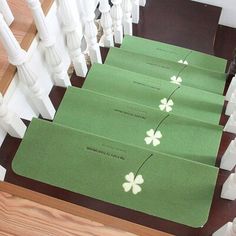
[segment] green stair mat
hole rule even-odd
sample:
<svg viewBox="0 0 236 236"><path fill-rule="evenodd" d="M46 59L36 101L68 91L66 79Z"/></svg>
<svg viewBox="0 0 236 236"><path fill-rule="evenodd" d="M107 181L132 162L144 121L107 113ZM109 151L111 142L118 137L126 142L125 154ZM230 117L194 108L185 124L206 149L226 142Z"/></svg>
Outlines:
<svg viewBox="0 0 236 236"><path fill-rule="evenodd" d="M226 74L224 73L220 73L207 70L199 69L199 68L170 61L166 60L135 53L127 51L117 48L110 48L105 63L106 64L128 70L145 75L168 81L174 76L182 78L182 84L188 86L204 90L218 94L223 94L224 86L225 88Z"/></svg>
<svg viewBox="0 0 236 236"><path fill-rule="evenodd" d="M164 154L149 151L135 147L130 146L68 128L45 121L33 119L17 152L13 160L12 167L14 172L19 175L80 194L151 215L193 227L200 227L206 223L209 213L218 172L217 168L177 158ZM131 172L138 175L135 179L131 174L125 178ZM137 171L145 160L146 161L138 172Z"/></svg>
<svg viewBox="0 0 236 236"><path fill-rule="evenodd" d="M214 166L222 134L222 127L217 125L202 122L164 112L119 99L98 94L84 89L80 89L70 86L67 90L55 117L54 122L70 127L81 130L127 144L135 145L150 150L155 150L177 156L187 159L207 164ZM156 129L162 133L162 138L159 132L153 132L159 124L161 126ZM160 146L158 144L160 140Z"/></svg>
<svg viewBox="0 0 236 236"><path fill-rule="evenodd" d="M199 52L184 48L164 43L147 39L142 38L133 36L125 36L121 46L122 49L132 52L139 53L145 55L177 62L181 60L183 61L187 60L188 64L209 70L220 72L224 73L226 68L227 60L214 56Z"/></svg>
<svg viewBox="0 0 236 236"><path fill-rule="evenodd" d="M173 114L180 115L199 120L215 124L219 124L219 122L224 102L224 96L208 92L190 87L182 86L177 90L175 90L179 85L151 77L143 75L107 65L94 64L90 70L84 83L83 88L89 89L102 94L119 98L151 107L155 109L160 109L159 106L161 100L170 96L173 91L174 93L171 97L174 103L173 110Z"/></svg>

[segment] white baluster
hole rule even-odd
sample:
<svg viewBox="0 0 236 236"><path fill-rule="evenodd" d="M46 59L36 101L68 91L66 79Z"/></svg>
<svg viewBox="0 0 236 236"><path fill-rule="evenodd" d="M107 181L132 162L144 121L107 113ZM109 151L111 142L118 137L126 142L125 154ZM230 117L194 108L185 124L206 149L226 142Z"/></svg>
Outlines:
<svg viewBox="0 0 236 236"><path fill-rule="evenodd" d="M85 35L88 46L89 54L90 58L92 63L102 63L102 60L99 45L97 41L97 28L94 22L95 17L94 10L91 6L92 6L91 1L86 0L88 1L84 2L84 9L86 13L85 15L84 13L84 19Z"/></svg>
<svg viewBox="0 0 236 236"><path fill-rule="evenodd" d="M62 58L59 53L56 47L55 39L52 36L49 31L46 23L45 16L41 7L41 4L39 0L27 0L29 6L32 12L35 23L38 30L39 36L44 46L45 52L45 57L46 61L52 69L53 73L52 77L55 85L63 87L67 87L71 85L71 83L68 75L66 70L63 67L63 63Z"/></svg>
<svg viewBox="0 0 236 236"><path fill-rule="evenodd" d="M6 22L8 26L12 24L11 23L14 21L14 17L10 8L6 0L0 0L0 13L2 13L5 21L6 21Z"/></svg>
<svg viewBox="0 0 236 236"><path fill-rule="evenodd" d="M36 107L43 118L49 119L53 119L55 114L55 110L48 96L39 85L37 80L37 76L33 73L27 61L28 57L27 53L22 49L4 20L2 15L0 13L0 39L4 47L7 52L9 62L17 67L18 76L21 81L26 84L31 93L32 99Z"/></svg>
<svg viewBox="0 0 236 236"><path fill-rule="evenodd" d="M227 199L230 200L235 200L236 198L236 173L232 173L228 178L223 185L221 194L221 198ZM235 170L236 172L236 169Z"/></svg>
<svg viewBox="0 0 236 236"><path fill-rule="evenodd" d="M236 218L232 221L234 222L229 222L227 223L214 233L212 236L236 236Z"/></svg>
<svg viewBox="0 0 236 236"><path fill-rule="evenodd" d="M26 127L22 120L13 112L8 110L7 106L4 103L3 98L1 92L0 94L0 126L8 133L12 136L18 138L23 138L24 134L26 130Z"/></svg>
<svg viewBox="0 0 236 236"><path fill-rule="evenodd" d="M121 44L123 40L123 32L122 21L123 15L121 5L121 0L112 0L113 5L111 9L111 14L113 22L114 34L115 39L115 43Z"/></svg>
<svg viewBox="0 0 236 236"><path fill-rule="evenodd" d="M236 112L235 112L231 115L230 116L224 128L224 131L236 134Z"/></svg>
<svg viewBox="0 0 236 236"><path fill-rule="evenodd" d="M140 1L139 4L139 5L144 7L146 4L146 0L138 0Z"/></svg>
<svg viewBox="0 0 236 236"><path fill-rule="evenodd" d="M86 76L88 70L87 68L86 61L84 55L81 50L81 41L83 36L81 23L80 22L80 18L77 9L77 7L74 0L58 0L59 4L59 10L61 18L63 25L63 29L66 35L66 39L67 45L70 55L76 74L76 75L84 77Z"/></svg>
<svg viewBox="0 0 236 236"><path fill-rule="evenodd" d="M110 6L108 2L108 0L101 0L100 3L99 9L101 13L102 13L100 22L103 29L104 34L103 35L101 40L103 43L104 47L113 47L114 45L113 35L112 28L112 19L110 13Z"/></svg>
<svg viewBox="0 0 236 236"><path fill-rule="evenodd" d="M123 14L123 18L124 34L126 35L130 35L134 34L132 32L132 19L131 15L132 9L132 4L131 0L123 0L122 3Z"/></svg>
<svg viewBox="0 0 236 236"><path fill-rule="evenodd" d="M236 164L236 138L233 140L232 140L230 144L224 154L221 160L221 163L220 168L222 169L231 171L234 167Z"/></svg>
<svg viewBox="0 0 236 236"><path fill-rule="evenodd" d="M139 9L139 0L132 0L132 22L136 24L140 23L139 22L139 14L140 16Z"/></svg>
<svg viewBox="0 0 236 236"><path fill-rule="evenodd" d="M6 169L0 165L0 181L4 181L6 173Z"/></svg>
<svg viewBox="0 0 236 236"><path fill-rule="evenodd" d="M225 114L229 116L235 111L236 111L236 91L235 89L231 96L226 108Z"/></svg>
<svg viewBox="0 0 236 236"><path fill-rule="evenodd" d="M236 77L235 75L232 79L226 94L225 99L227 101L229 101L231 97L231 96L236 89Z"/></svg>

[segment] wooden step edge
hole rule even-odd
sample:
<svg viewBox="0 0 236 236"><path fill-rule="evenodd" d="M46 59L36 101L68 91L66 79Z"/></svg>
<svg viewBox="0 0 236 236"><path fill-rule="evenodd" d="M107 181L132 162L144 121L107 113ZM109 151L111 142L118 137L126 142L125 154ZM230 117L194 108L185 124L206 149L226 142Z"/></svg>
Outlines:
<svg viewBox="0 0 236 236"><path fill-rule="evenodd" d="M170 234L156 230L137 224L109 215L93 210L74 204L43 194L21 187L7 182L0 182L0 191L2 191L18 197L24 198L34 202L59 210L69 213L73 215L88 219L96 222L101 223L106 226L110 226L114 228L136 234L140 236L171 236Z"/></svg>
<svg viewBox="0 0 236 236"><path fill-rule="evenodd" d="M16 67L10 64L9 64L2 78L0 78L0 91L3 95L5 94L13 79L16 72ZM30 27L23 39L21 43L21 47L25 50L27 51L31 45L37 33L37 31L35 23L33 22ZM44 0L42 4L42 8L44 12L45 15L47 15L51 7L54 2L54 0Z"/></svg>

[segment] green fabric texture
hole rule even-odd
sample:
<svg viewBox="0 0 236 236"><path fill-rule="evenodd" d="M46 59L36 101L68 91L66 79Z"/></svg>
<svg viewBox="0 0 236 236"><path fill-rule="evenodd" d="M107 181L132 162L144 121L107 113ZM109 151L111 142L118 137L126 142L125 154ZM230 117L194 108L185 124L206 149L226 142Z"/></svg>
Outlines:
<svg viewBox="0 0 236 236"><path fill-rule="evenodd" d="M127 144L135 145L141 147L151 150L155 150L177 156L187 159L207 164L214 166L222 133L222 126L215 125L171 114L144 106L119 99L92 92L88 90L69 87L56 114L54 122L70 127L81 130ZM153 147L153 143L147 145L144 139L150 135L145 133L151 129L155 130L159 123L164 120L158 129L162 134L159 145Z"/></svg>
<svg viewBox="0 0 236 236"><path fill-rule="evenodd" d="M135 53L127 51L117 48L110 48L105 63L106 64L128 70L138 73L164 80L169 81L172 76L181 77L183 82L182 81L182 85L188 86L204 90L218 94L222 95L224 89L226 78L226 74L202 69L188 65L186 65L166 60Z"/></svg>
<svg viewBox="0 0 236 236"><path fill-rule="evenodd" d="M200 227L206 223L209 213L218 172L217 168L206 165L177 158L168 155L150 151L143 149L126 145L96 136L41 120L33 119L17 152L13 161L12 166L14 172L19 175L87 196L141 212L193 227ZM131 191L125 192L122 186L127 181L124 177L132 171L134 174L149 154L154 154L143 166L137 174L142 176L144 182L140 185L141 191L135 195Z"/></svg>
<svg viewBox="0 0 236 236"><path fill-rule="evenodd" d="M188 64L209 70L220 72L225 72L227 61L224 59L203 53L184 48L168 44L133 36L125 36L121 46L122 49L133 52L138 53L145 55L177 62L181 60L187 60Z"/></svg>
<svg viewBox="0 0 236 236"><path fill-rule="evenodd" d="M168 98L171 94L179 85L165 81L150 77L107 65L94 64L90 70L83 86L85 88L108 96L112 96L144 105L149 106L155 109L160 109L159 106L161 99ZM171 97L174 103L172 114L180 115L199 120L215 124L219 124L219 122L224 102L224 97L217 94L211 93L201 90L192 88L192 87L181 86Z"/></svg>

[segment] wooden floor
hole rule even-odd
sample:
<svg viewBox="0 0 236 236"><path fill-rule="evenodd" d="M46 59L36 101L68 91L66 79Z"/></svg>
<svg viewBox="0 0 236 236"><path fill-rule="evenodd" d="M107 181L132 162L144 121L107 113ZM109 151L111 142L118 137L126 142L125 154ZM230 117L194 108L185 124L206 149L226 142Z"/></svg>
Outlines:
<svg viewBox="0 0 236 236"><path fill-rule="evenodd" d="M75 218L71 215L19 198L0 192L0 235L23 235L28 235L58 235L132 235L121 231L103 226L103 225L80 218ZM161 26L163 22L158 22L156 11L152 9L158 9L157 5L153 6L148 4L152 3L165 4L166 0L148 0L147 7L141 10L141 23L133 28L135 35L166 41L171 40L173 44L187 46L194 49L201 48L202 51L209 50L209 54L214 52L217 56L220 56L230 60L232 51L236 41L236 30L227 27L219 26L214 26L216 34L212 31L207 44L200 41L201 35L193 42L189 39L192 33L188 31L180 36L179 31L167 31L163 33L164 27ZM229 174L227 171L221 171L218 179L209 220L205 226L201 229L193 229L172 222L136 214L129 211L123 211L116 208L112 212L112 209L102 209L104 205L95 202L89 201L90 205L101 210L106 210L111 213L140 224L177 235L184 236L205 236L210 235L217 229L225 223L233 219L236 215L236 203L224 200L219 197L222 185ZM8 136L3 146L0 150L0 164L10 168L9 162L21 141L13 139ZM65 89L54 87L50 95L56 108L58 106L65 91ZM235 137L232 135L226 135L222 141L219 157L221 156L229 143ZM83 79L79 78L74 75L72 79L73 85L81 87L83 83ZM144 22L148 19L152 19L155 27L150 29ZM158 15L161 19L165 19L167 13L162 11ZM220 123L224 125L228 118L223 115ZM19 184L14 177L7 177L12 182ZM184 3L189 2L185 0L172 0L176 3L180 1ZM198 28L195 24L200 23L193 20L193 28ZM102 50L104 59L108 50ZM218 10L212 7L213 13L217 14ZM162 35L158 34L158 29L162 29ZM33 186L31 182L31 188L37 189L37 185ZM51 194L56 196L59 192L54 189L56 192ZM180 18L177 24L181 24L182 18ZM190 11L188 4L185 11ZM202 29L201 34L205 34L205 29ZM219 165L220 157L217 161L217 166ZM175 42L174 35L178 35ZM181 31L181 26L176 27ZM74 227L78 230L73 232ZM187 45L190 40L192 44ZM11 228L7 231L8 225ZM42 233L36 231L40 229ZM7 225L6 221L11 222ZM12 230L10 225L14 226Z"/></svg>

